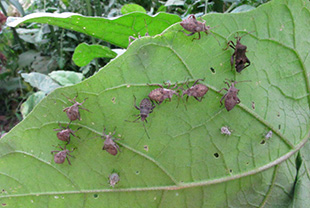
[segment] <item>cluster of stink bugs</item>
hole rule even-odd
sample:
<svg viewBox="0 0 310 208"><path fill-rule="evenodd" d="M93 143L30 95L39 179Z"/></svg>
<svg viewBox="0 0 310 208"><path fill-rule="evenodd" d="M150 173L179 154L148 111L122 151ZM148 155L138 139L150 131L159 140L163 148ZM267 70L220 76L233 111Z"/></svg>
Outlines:
<svg viewBox="0 0 310 208"><path fill-rule="evenodd" d="M134 95L134 106L139 112L136 119L129 122L136 122L140 120L149 139L150 137L145 127L145 123L147 123L147 119L153 111L155 107L160 105L165 101L171 101L174 95L183 100L183 99L186 94L186 103L191 96L200 103L210 88L201 82L205 79L198 79L193 81L194 83L190 86L188 80L181 84L176 83L172 86L171 83L155 84L147 84L150 86L157 86L158 88L154 89L149 92L148 97L141 100L137 107L136 98ZM80 103L76 101L77 96L71 99L63 95L73 104L65 109L63 109L70 121L64 127L59 123L60 129L54 129L57 133L57 138L66 143L63 147L59 145L60 151L51 151L55 153L54 158L55 163L62 164L66 158L70 166L71 164L68 156L73 157L71 154L74 150L69 151L66 147L70 142L71 135L78 138L75 134L80 128L73 130L70 127L71 122L77 120L81 120L79 110L90 111L82 106L87 98L86 98ZM231 66L239 73L252 64L246 55L246 51L247 47L240 42L242 37L236 36L236 43L229 41L225 50L231 47L234 51L231 57L230 62ZM212 35L216 38L211 31L211 27L206 25L204 21L198 21L194 15L190 15L187 19L183 20L180 24L184 29L190 32L189 34L183 31L184 35L191 36L198 32L198 38L194 38L193 40L199 40L201 37L200 31ZM229 111L241 102L238 96L239 88L238 90L235 86L238 82L230 80L226 80L225 83L228 87L226 88L222 88L218 93L224 90L228 92L221 98L220 103L222 106L224 101L225 108ZM119 138L114 138L116 127L112 133L106 134L106 129L104 126L102 137L104 140L104 145L102 149L114 156L120 152L120 148L115 141ZM120 178L118 174L114 172L109 177L109 184L113 187L119 182ZM223 126L220 130L222 134L229 136L232 134L232 130L227 126ZM272 130L266 136L266 140L272 137ZM135 38L131 36L129 38L129 46ZM212 73L215 73L215 69L211 68ZM149 36L147 32L145 36Z"/></svg>
<svg viewBox="0 0 310 208"><path fill-rule="evenodd" d="M70 144L71 135L78 138L75 134L81 127L78 128L74 131L69 127L72 121L79 120L81 120L79 110L82 109L88 111L90 111L82 106L86 100L87 98L81 103L77 102L76 100L77 96L72 99L72 100L64 95L73 105L62 110L67 113L66 114L70 121L67 125L66 127L62 126L59 122L60 129L54 129L54 131L58 131L57 134L57 138L62 141L66 142L66 144L62 148L59 144L59 149L60 147L61 151L53 151L50 153L55 153L54 158L55 163L60 164L64 163L64 162L66 158L70 166L72 164L71 163L68 157L69 156L73 157L73 156L69 154L75 150L73 148L70 152L67 148L66 150L66 145Z"/></svg>
<svg viewBox="0 0 310 208"><path fill-rule="evenodd" d="M203 81L205 79L197 79L191 87L188 85L188 81L184 83L180 86L176 83L172 88L170 83L163 83L167 86L166 88L159 84L147 84L150 86L158 86L159 88L154 89L149 93L148 98L141 99L141 101L138 107L136 103L136 98L134 95L134 107L141 112L137 116L138 118L131 122L135 122L140 119L142 122L146 133L149 139L150 137L146 130L144 122L147 122L146 118L151 114L156 106L154 102L159 106L163 101L167 100L171 101L174 94L180 98L187 94L186 101L187 102L190 96L194 97L197 101L201 102L205 94L208 92L209 88L205 85L201 83L198 84L199 81ZM242 73L240 72L252 64L246 55L247 46L241 44L241 39L243 36L236 35L236 43L229 41L226 48L223 50L227 50L230 46L234 51L231 57L230 62L231 66L235 68L238 73ZM202 38L200 32L213 35L214 38L219 42L211 31L211 27L205 24L205 21L198 21L194 15L189 15L189 17L183 20L180 24L186 31L190 32L189 34L184 31L180 31L189 36L195 35L193 34L198 33L198 38L194 38L191 40L198 40ZM224 90L227 91L220 100L220 104L223 105L223 101L227 111L231 111L235 106L241 102L238 96L239 89L235 88L235 84L246 81L240 81L238 82L230 80L226 80L225 83L229 88L222 88L218 93ZM227 127L222 127L221 132L223 134L230 135L231 133ZM211 66L211 70L214 74L215 71ZM130 37L130 42L135 39ZM184 89L184 85L186 85L187 89Z"/></svg>
<svg viewBox="0 0 310 208"><path fill-rule="evenodd" d="M230 62L232 67L234 66L237 72L239 73L250 65L250 61L246 55L247 46L240 43L242 37L236 36L236 45L233 41L229 41L225 50L229 47L235 50L231 57ZM194 15L190 15L187 19L184 20L180 23L183 28L192 33L188 34L183 31L182 32L189 36L193 35L198 32L199 37L192 40L198 39L197 40L201 39L200 32L204 32L207 34L212 34L210 26L206 26L205 21L201 22L196 19ZM221 106L223 99L225 103L225 107L228 111L232 110L235 106L241 102L237 95L239 91L235 86L238 82L234 81L230 81L230 84L226 81L228 88L224 88L219 91L226 90L227 92L220 100ZM212 73L214 70L212 67L211 69Z"/></svg>

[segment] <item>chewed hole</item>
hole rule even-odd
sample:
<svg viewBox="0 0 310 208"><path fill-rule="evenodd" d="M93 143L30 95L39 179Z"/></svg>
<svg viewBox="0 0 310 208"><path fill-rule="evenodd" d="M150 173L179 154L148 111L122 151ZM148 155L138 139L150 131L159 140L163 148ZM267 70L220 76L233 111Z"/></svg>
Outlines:
<svg viewBox="0 0 310 208"><path fill-rule="evenodd" d="M115 104L115 99L117 98L113 97L111 101Z"/></svg>
<svg viewBox="0 0 310 208"><path fill-rule="evenodd" d="M144 145L144 149L145 151L149 151L148 145Z"/></svg>
<svg viewBox="0 0 310 208"><path fill-rule="evenodd" d="M280 113L278 111L277 116L278 117L280 117Z"/></svg>
<svg viewBox="0 0 310 208"><path fill-rule="evenodd" d="M228 171L231 173L234 171L231 169Z"/></svg>
<svg viewBox="0 0 310 208"><path fill-rule="evenodd" d="M265 139L261 141L260 144L265 144L266 143Z"/></svg>
<svg viewBox="0 0 310 208"><path fill-rule="evenodd" d="M219 156L219 154L218 153L214 153L214 155L217 159Z"/></svg>
<svg viewBox="0 0 310 208"><path fill-rule="evenodd" d="M210 67L211 72L214 74L216 73L214 68L212 67Z"/></svg>
<svg viewBox="0 0 310 208"><path fill-rule="evenodd" d="M136 175L139 175L140 173L140 171L136 171Z"/></svg>
<svg viewBox="0 0 310 208"><path fill-rule="evenodd" d="M98 194L94 194L93 196L94 198L98 198Z"/></svg>
<svg viewBox="0 0 310 208"><path fill-rule="evenodd" d="M278 127L279 131L281 129L281 125L279 125Z"/></svg>
<svg viewBox="0 0 310 208"><path fill-rule="evenodd" d="M249 165L249 162L247 162L246 165Z"/></svg>

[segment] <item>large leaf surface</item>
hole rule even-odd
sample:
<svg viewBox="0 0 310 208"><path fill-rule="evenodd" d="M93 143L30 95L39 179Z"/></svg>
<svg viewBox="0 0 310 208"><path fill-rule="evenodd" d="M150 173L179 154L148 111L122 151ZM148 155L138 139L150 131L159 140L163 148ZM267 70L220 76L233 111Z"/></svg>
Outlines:
<svg viewBox="0 0 310 208"><path fill-rule="evenodd" d="M288 1L276 0L248 13L232 14L214 14L203 17L210 26L220 26L212 30L222 46L210 35L202 34L201 41L194 40L180 32L181 26L177 24L165 31L163 35L154 37L147 37L134 42L125 53L111 62L94 76L76 85L55 90L37 106L29 116L0 141L0 184L4 184L0 199L0 203L14 206L35 207L49 206L54 207L232 207L285 207L293 200L294 184L297 173L294 153L302 147L309 137L310 120L309 103L309 60L308 51L310 40L307 35L310 31L306 25L310 21L309 2L304 0ZM133 106L133 94L139 101L155 88L147 85L169 81L182 83L187 77L192 82L199 78L205 78L204 83L211 88L201 103L190 97L186 110L181 103L177 109L178 102L176 96L171 103L164 103L154 109L148 120L146 127L151 139L148 139L141 123L132 123L123 121L136 119L131 115L139 113ZM61 93L73 98L78 92L78 102L88 97L84 104L91 112L81 111L82 120L72 122L72 128L83 127L77 133L81 139L73 138L68 148L78 148L71 154L76 157L71 159L72 166L55 164L50 153L59 142L53 129L58 127L58 122L67 123L68 119L62 109L71 105ZM233 50L223 50L228 40L234 40L234 36L238 31L242 36L244 29L255 32L243 37L242 43L248 46L248 56L252 64L239 75L230 70L230 62ZM253 81L236 84L242 103L229 112L219 105L219 101L222 96L218 91L225 86L224 78ZM116 142L121 146L121 152L115 157L102 150L103 142L102 138L92 138L102 133L104 125L111 133L116 126L116 136L122 139ZM114 171L120 174L120 182L113 188L108 185L108 176ZM232 131L231 136L222 135L219 129L223 126L228 126ZM262 143L268 131L273 131L272 137ZM210 72L210 67L215 68L215 73Z"/></svg>
<svg viewBox="0 0 310 208"><path fill-rule="evenodd" d="M45 23L80 32L111 43L118 46L125 48L129 45L128 37L133 36L138 37L139 34L144 35L148 31L150 36L151 35L159 34L165 29L171 25L182 20L176 15L165 13L159 13L154 16L150 16L144 13L139 12L135 12L113 19L109 19L98 17L88 17L73 13L52 14L50 13L34 13L21 18L15 18L15 20L8 23L8 26L15 27L22 23L36 22L39 23Z"/></svg>

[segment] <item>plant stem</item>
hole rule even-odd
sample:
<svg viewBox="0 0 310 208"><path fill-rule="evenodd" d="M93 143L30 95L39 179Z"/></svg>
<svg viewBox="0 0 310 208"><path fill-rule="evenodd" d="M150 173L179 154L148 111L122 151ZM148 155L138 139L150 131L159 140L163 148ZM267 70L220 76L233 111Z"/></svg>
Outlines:
<svg viewBox="0 0 310 208"><path fill-rule="evenodd" d="M25 47L22 41L19 37L18 33L16 32L15 28L11 28L13 27L9 28L12 30L14 39L15 39L15 42L18 42L23 52L24 50L25 52ZM0 7L3 12L3 13L6 17L8 16L6 11L4 7L1 2L0 0Z"/></svg>

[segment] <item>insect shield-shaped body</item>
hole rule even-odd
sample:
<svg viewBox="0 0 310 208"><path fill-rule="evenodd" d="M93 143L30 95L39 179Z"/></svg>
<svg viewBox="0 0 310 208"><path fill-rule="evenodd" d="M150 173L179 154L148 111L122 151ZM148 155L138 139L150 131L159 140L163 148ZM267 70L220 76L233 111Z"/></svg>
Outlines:
<svg viewBox="0 0 310 208"><path fill-rule="evenodd" d="M89 110L83 107L82 106L87 98L86 97L82 103L80 103L75 100L77 97L77 96L72 99L72 100L64 95L73 105L62 110L67 113L67 115L70 120L71 121L78 120L76 119L81 120L80 118L80 114L79 109L83 109L84 110L89 111Z"/></svg>
<svg viewBox="0 0 310 208"><path fill-rule="evenodd" d="M190 96L193 96L197 101L201 102L203 98L204 95L208 92L209 88L203 84L197 84L198 82L199 81L204 79L199 79L195 81L192 87L189 87L187 81L186 85L188 88L188 89L183 91L182 98L185 95L187 95L186 101L188 101L188 97ZM199 99L200 98L202 99Z"/></svg>
<svg viewBox="0 0 310 208"><path fill-rule="evenodd" d="M135 122L140 119L142 120L143 126L148 137L149 138L151 137L149 136L145 126L144 123L144 121L147 122L146 118L148 117L151 112L152 114L154 107L155 109L155 104L151 102L148 98L144 98L140 103L139 108L136 104L136 98L134 95L134 107L141 112L137 115L135 115L139 118L135 119L137 120L131 121L126 120L126 121L131 122Z"/></svg>
<svg viewBox="0 0 310 208"><path fill-rule="evenodd" d="M201 37L200 32L205 32L208 36L208 31L210 30L210 26L206 26L205 23L205 21L201 22L196 20L196 17L193 15L189 15L189 17L181 22L180 25L186 30L192 33L188 34L183 31L182 31L185 35L190 36L194 35L197 31L199 35L199 38L195 38L192 40L196 39L199 40Z"/></svg>
<svg viewBox="0 0 310 208"><path fill-rule="evenodd" d="M231 61L231 66L233 66L235 62L235 67L237 72L241 73L241 71L249 66L250 66L251 62L250 61L247 57L246 54L247 46L243 45L240 41L243 36L242 37L236 36L238 37L235 37L237 41L236 44L232 41L230 41L229 40L228 45L235 50L231 58L230 63Z"/></svg>
<svg viewBox="0 0 310 208"><path fill-rule="evenodd" d="M140 103L139 108L136 104L136 98L134 95L134 107L141 112L140 113L138 116L137 114L138 118L133 122L135 122L139 119L144 122L144 121L147 122L146 118L148 117L151 112L152 114L154 107L155 109L155 105L147 98L144 98Z"/></svg>
<svg viewBox="0 0 310 208"><path fill-rule="evenodd" d="M73 152L74 148L72 151L69 151L67 148L66 150L66 145L63 149L60 145L59 148L63 151L51 151L51 153L58 152L54 155L54 159L55 163L60 164L64 163L64 162L66 158L69 164L70 166L71 164L71 163L68 157L69 156L74 157L68 153Z"/></svg>
<svg viewBox="0 0 310 208"><path fill-rule="evenodd" d="M113 189L115 185L119 182L120 178L118 174L117 173L112 173L109 177L109 181L111 187L112 185Z"/></svg>
<svg viewBox="0 0 310 208"><path fill-rule="evenodd" d="M115 143L113 139L113 135L115 134L115 129L112 135L110 134L105 134L106 127L105 129L104 127L103 134L103 138L105 139L104 143L103 150L105 150L112 155L115 156L120 150L119 146Z"/></svg>
<svg viewBox="0 0 310 208"><path fill-rule="evenodd" d="M227 110L228 111L232 110L235 106L241 102L237 95L239 91L239 89L235 88L235 84L239 82L231 81L231 87L228 82L224 82L228 85L229 89L225 88L221 89L219 92L223 91L221 90L225 90L228 92L221 98L220 102L222 106L222 100L225 99L225 107Z"/></svg>
<svg viewBox="0 0 310 208"><path fill-rule="evenodd" d="M69 128L69 123L67 127L64 127L59 124L59 127L60 125L61 129L54 129L54 131L60 131L58 132L57 133L57 138L60 140L68 142L66 143L69 144L70 140L70 134L71 134L76 137L77 137L74 133L80 129L81 127L74 131L73 130Z"/></svg>
<svg viewBox="0 0 310 208"><path fill-rule="evenodd" d="M171 99L174 94L178 96L180 95L174 90L173 89L177 87L177 82L173 88L169 89L170 88L170 84L169 82L168 88L164 88L163 86L159 84L155 84L155 86L159 86L160 88L155 89L150 92L148 96L149 96L150 99L154 101L160 105L164 100L169 99L170 103L171 101ZM148 101L144 101L145 104ZM148 105L151 105L149 101ZM141 104L140 105L141 107Z"/></svg>

